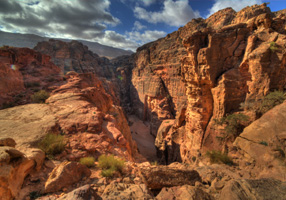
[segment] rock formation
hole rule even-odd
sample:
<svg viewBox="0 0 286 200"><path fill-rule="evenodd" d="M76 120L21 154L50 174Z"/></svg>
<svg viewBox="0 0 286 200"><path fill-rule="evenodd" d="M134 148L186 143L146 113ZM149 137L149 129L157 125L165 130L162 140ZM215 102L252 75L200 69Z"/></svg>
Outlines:
<svg viewBox="0 0 286 200"><path fill-rule="evenodd" d="M35 50L42 53L51 56L53 62L61 69L64 74L69 71L74 71L80 73L87 73L91 72L95 74L100 77L111 78L113 75L113 68L108 59L103 57L99 57L99 56L88 49L88 47L77 41L65 42L58 40L51 39L48 41L39 42L36 47L35 45L34 51Z"/></svg>
<svg viewBox="0 0 286 200"><path fill-rule="evenodd" d="M160 135L157 144L167 144L165 148L157 147L163 151L168 151L162 154L169 154L167 162L176 161L179 157L185 162L191 162L193 156L198 157L200 149L220 149L222 146L216 138L221 134L214 128L214 119L219 119L227 114L239 111L241 103L248 103L262 98L271 91L284 89L286 81L285 76L285 48L283 43L285 36L284 26L285 16L284 12L274 15L265 4L250 6L236 13L230 7L214 14L207 19L194 19L182 28L162 39L144 46L138 49L135 57L136 65L133 71L132 82L138 93L138 98L133 99L133 105L137 110L144 120L149 119L153 125L152 134L156 135L162 120L176 118L178 123L174 124L164 138Z"/></svg>
<svg viewBox="0 0 286 200"><path fill-rule="evenodd" d="M42 89L47 89L51 86L61 81L62 79L59 68L50 61L50 57L34 51L30 49L26 48L16 48L2 47L0 50L0 79L1 77L0 86L0 107L4 102L6 106L10 105L25 104L30 102L30 95L35 91Z"/></svg>

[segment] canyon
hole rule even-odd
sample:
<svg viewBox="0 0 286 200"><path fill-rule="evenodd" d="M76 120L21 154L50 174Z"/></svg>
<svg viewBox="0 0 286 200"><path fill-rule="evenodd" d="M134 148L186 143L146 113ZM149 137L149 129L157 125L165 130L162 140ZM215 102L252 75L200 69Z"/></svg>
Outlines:
<svg viewBox="0 0 286 200"><path fill-rule="evenodd" d="M143 45L133 55L120 56L110 60L90 51L88 47L77 41L65 42L53 39L39 43L32 49L3 46L0 50L0 140L0 200L25 199L32 192L36 191L43 196L37 199L80 199L81 193L96 199L167 199L171 197L182 199L285 199L286 128L284 124L286 103L282 103L262 114L253 105L264 100L267 95L275 91L286 91L286 11L272 12L266 4L249 6L236 13L231 7L221 10L206 19L194 19L176 31L156 41ZM81 158L91 156L97 159L103 154L112 154L125 160L125 170L112 179L99 177L99 168L89 169L78 163ZM63 135L67 143L63 152L49 160L45 158L45 153L38 149L37 144L49 133ZM234 115L248 117L239 133L225 136L226 124L219 124L220 119ZM231 158L231 166L222 163L214 165L207 155L211 152L219 152ZM34 102L30 96L41 90L47 91L49 96L42 105Z"/></svg>

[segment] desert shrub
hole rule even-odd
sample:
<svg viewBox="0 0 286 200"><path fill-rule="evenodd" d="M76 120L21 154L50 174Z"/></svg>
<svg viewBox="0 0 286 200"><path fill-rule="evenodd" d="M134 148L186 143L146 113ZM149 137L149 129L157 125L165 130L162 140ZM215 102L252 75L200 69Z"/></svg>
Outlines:
<svg viewBox="0 0 286 200"><path fill-rule="evenodd" d="M268 94L268 95L264 97L260 104L258 112L261 114L263 114L265 113L277 105L278 105L284 102L285 98L285 94L281 91L275 91Z"/></svg>
<svg viewBox="0 0 286 200"><path fill-rule="evenodd" d="M105 177L109 177L113 176L114 172L117 171L122 172L122 170L124 166L124 161L116 158L112 155L101 155L98 159L98 167L102 169L101 175Z"/></svg>
<svg viewBox="0 0 286 200"><path fill-rule="evenodd" d="M36 199L42 196L40 192L36 191L33 191L29 193L29 196L31 200L32 200Z"/></svg>
<svg viewBox="0 0 286 200"><path fill-rule="evenodd" d="M26 88L35 87L39 87L40 85L40 83L38 82L25 82L25 84L24 84Z"/></svg>
<svg viewBox="0 0 286 200"><path fill-rule="evenodd" d="M38 147L46 153L48 157L51 157L62 152L65 148L66 143L64 139L64 136L60 135L56 135L56 134L49 133L39 142Z"/></svg>
<svg viewBox="0 0 286 200"><path fill-rule="evenodd" d="M265 141L260 141L259 144L266 146L268 146L268 143Z"/></svg>
<svg viewBox="0 0 286 200"><path fill-rule="evenodd" d="M150 163L152 166L158 166L158 162L156 161L154 161Z"/></svg>
<svg viewBox="0 0 286 200"><path fill-rule="evenodd" d="M225 126L222 132L225 138L232 136L232 135L236 137L240 134L245 126L243 124L249 120L249 117L243 114L239 113L237 114L231 114L226 116L219 119L215 119L215 124L219 125L223 125Z"/></svg>
<svg viewBox="0 0 286 200"><path fill-rule="evenodd" d="M278 50L277 44L273 41L274 42L270 42L270 47L269 47L272 52L276 52L274 51Z"/></svg>
<svg viewBox="0 0 286 200"><path fill-rule="evenodd" d="M31 98L32 102L37 103L44 103L47 98L49 98L49 94L48 92L44 90L41 90L37 92L32 95L31 94Z"/></svg>
<svg viewBox="0 0 286 200"><path fill-rule="evenodd" d="M223 163L229 165L233 165L233 162L231 158L226 155L228 154L225 154L219 151L207 151L206 156L209 157L211 163Z"/></svg>
<svg viewBox="0 0 286 200"><path fill-rule="evenodd" d="M81 158L80 161L81 164L86 166L89 167L93 167L94 165L95 160L94 157L83 157L85 158Z"/></svg>

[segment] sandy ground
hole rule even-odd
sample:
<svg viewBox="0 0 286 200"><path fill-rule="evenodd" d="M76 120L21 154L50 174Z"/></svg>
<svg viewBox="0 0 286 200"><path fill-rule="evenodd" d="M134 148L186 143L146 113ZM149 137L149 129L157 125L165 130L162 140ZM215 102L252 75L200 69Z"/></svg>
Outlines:
<svg viewBox="0 0 286 200"><path fill-rule="evenodd" d="M149 126L143 123L143 121L142 121L134 115L130 115L132 116L128 116L128 120L133 124L130 126L131 134L132 132L132 137L137 143L140 154L150 161L154 161L157 160L155 144L155 138L150 134L150 130Z"/></svg>

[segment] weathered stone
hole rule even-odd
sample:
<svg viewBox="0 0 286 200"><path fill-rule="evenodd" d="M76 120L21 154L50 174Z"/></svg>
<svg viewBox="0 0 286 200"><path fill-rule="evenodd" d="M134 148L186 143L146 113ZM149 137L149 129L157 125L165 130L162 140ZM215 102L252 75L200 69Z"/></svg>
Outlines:
<svg viewBox="0 0 286 200"><path fill-rule="evenodd" d="M257 180L234 180L228 183L223 189L219 198L221 200L229 199L236 200L257 200L259 199L264 200L269 199L284 200L286 196L286 183L277 180L271 179L259 179Z"/></svg>
<svg viewBox="0 0 286 200"><path fill-rule="evenodd" d="M171 199L182 200L188 199L189 200L214 200L214 198L213 197L202 190L193 186L187 185L182 185L184 186L180 186L168 188L163 188L160 193L156 196L156 199L159 200Z"/></svg>
<svg viewBox="0 0 286 200"><path fill-rule="evenodd" d="M129 200L144 199L149 200L154 199L147 187L143 184L138 185L132 184L117 183L113 182L105 188L104 192L101 197L104 200L112 200L131 199Z"/></svg>
<svg viewBox="0 0 286 200"><path fill-rule="evenodd" d="M17 199L18 194L22 186L23 182L25 178L33 169L35 165L35 161L31 159L26 158L23 153L17 150L12 147L0 147L0 194L1 200L10 200L15 198Z"/></svg>
<svg viewBox="0 0 286 200"><path fill-rule="evenodd" d="M57 199L60 200L99 200L101 199L97 194L90 186L91 185L86 185L72 191L67 194L64 195Z"/></svg>
<svg viewBox="0 0 286 200"><path fill-rule="evenodd" d="M16 145L16 143L14 139L12 138L0 138L0 146L4 146L15 147Z"/></svg>
<svg viewBox="0 0 286 200"><path fill-rule="evenodd" d="M166 166L155 166L157 167L142 168L140 169L143 176L146 181L147 186L152 189L161 189L164 187L169 187L186 185L192 185L194 186L196 181L201 181L201 178L197 171L193 170L186 170L173 168Z"/></svg>
<svg viewBox="0 0 286 200"><path fill-rule="evenodd" d="M71 162L65 161L55 168L51 173L48 179L45 184L45 193L47 193L59 191L65 187L69 186L79 181L84 177L89 177L91 174L90 170L85 166L75 162Z"/></svg>
<svg viewBox="0 0 286 200"><path fill-rule="evenodd" d="M234 145L240 149L242 155L241 158L246 161L251 163L255 163L255 166L258 167L256 172L258 177L270 178L271 177L282 180L286 177L280 175L286 170L285 166L281 165L281 159L283 159L283 155L276 155L275 152L286 152L286 140L285 135L286 125L284 122L286 119L286 103L284 103L275 107L266 113L259 119L255 121L250 125L244 129L243 133L241 133L239 137L236 138Z"/></svg>

